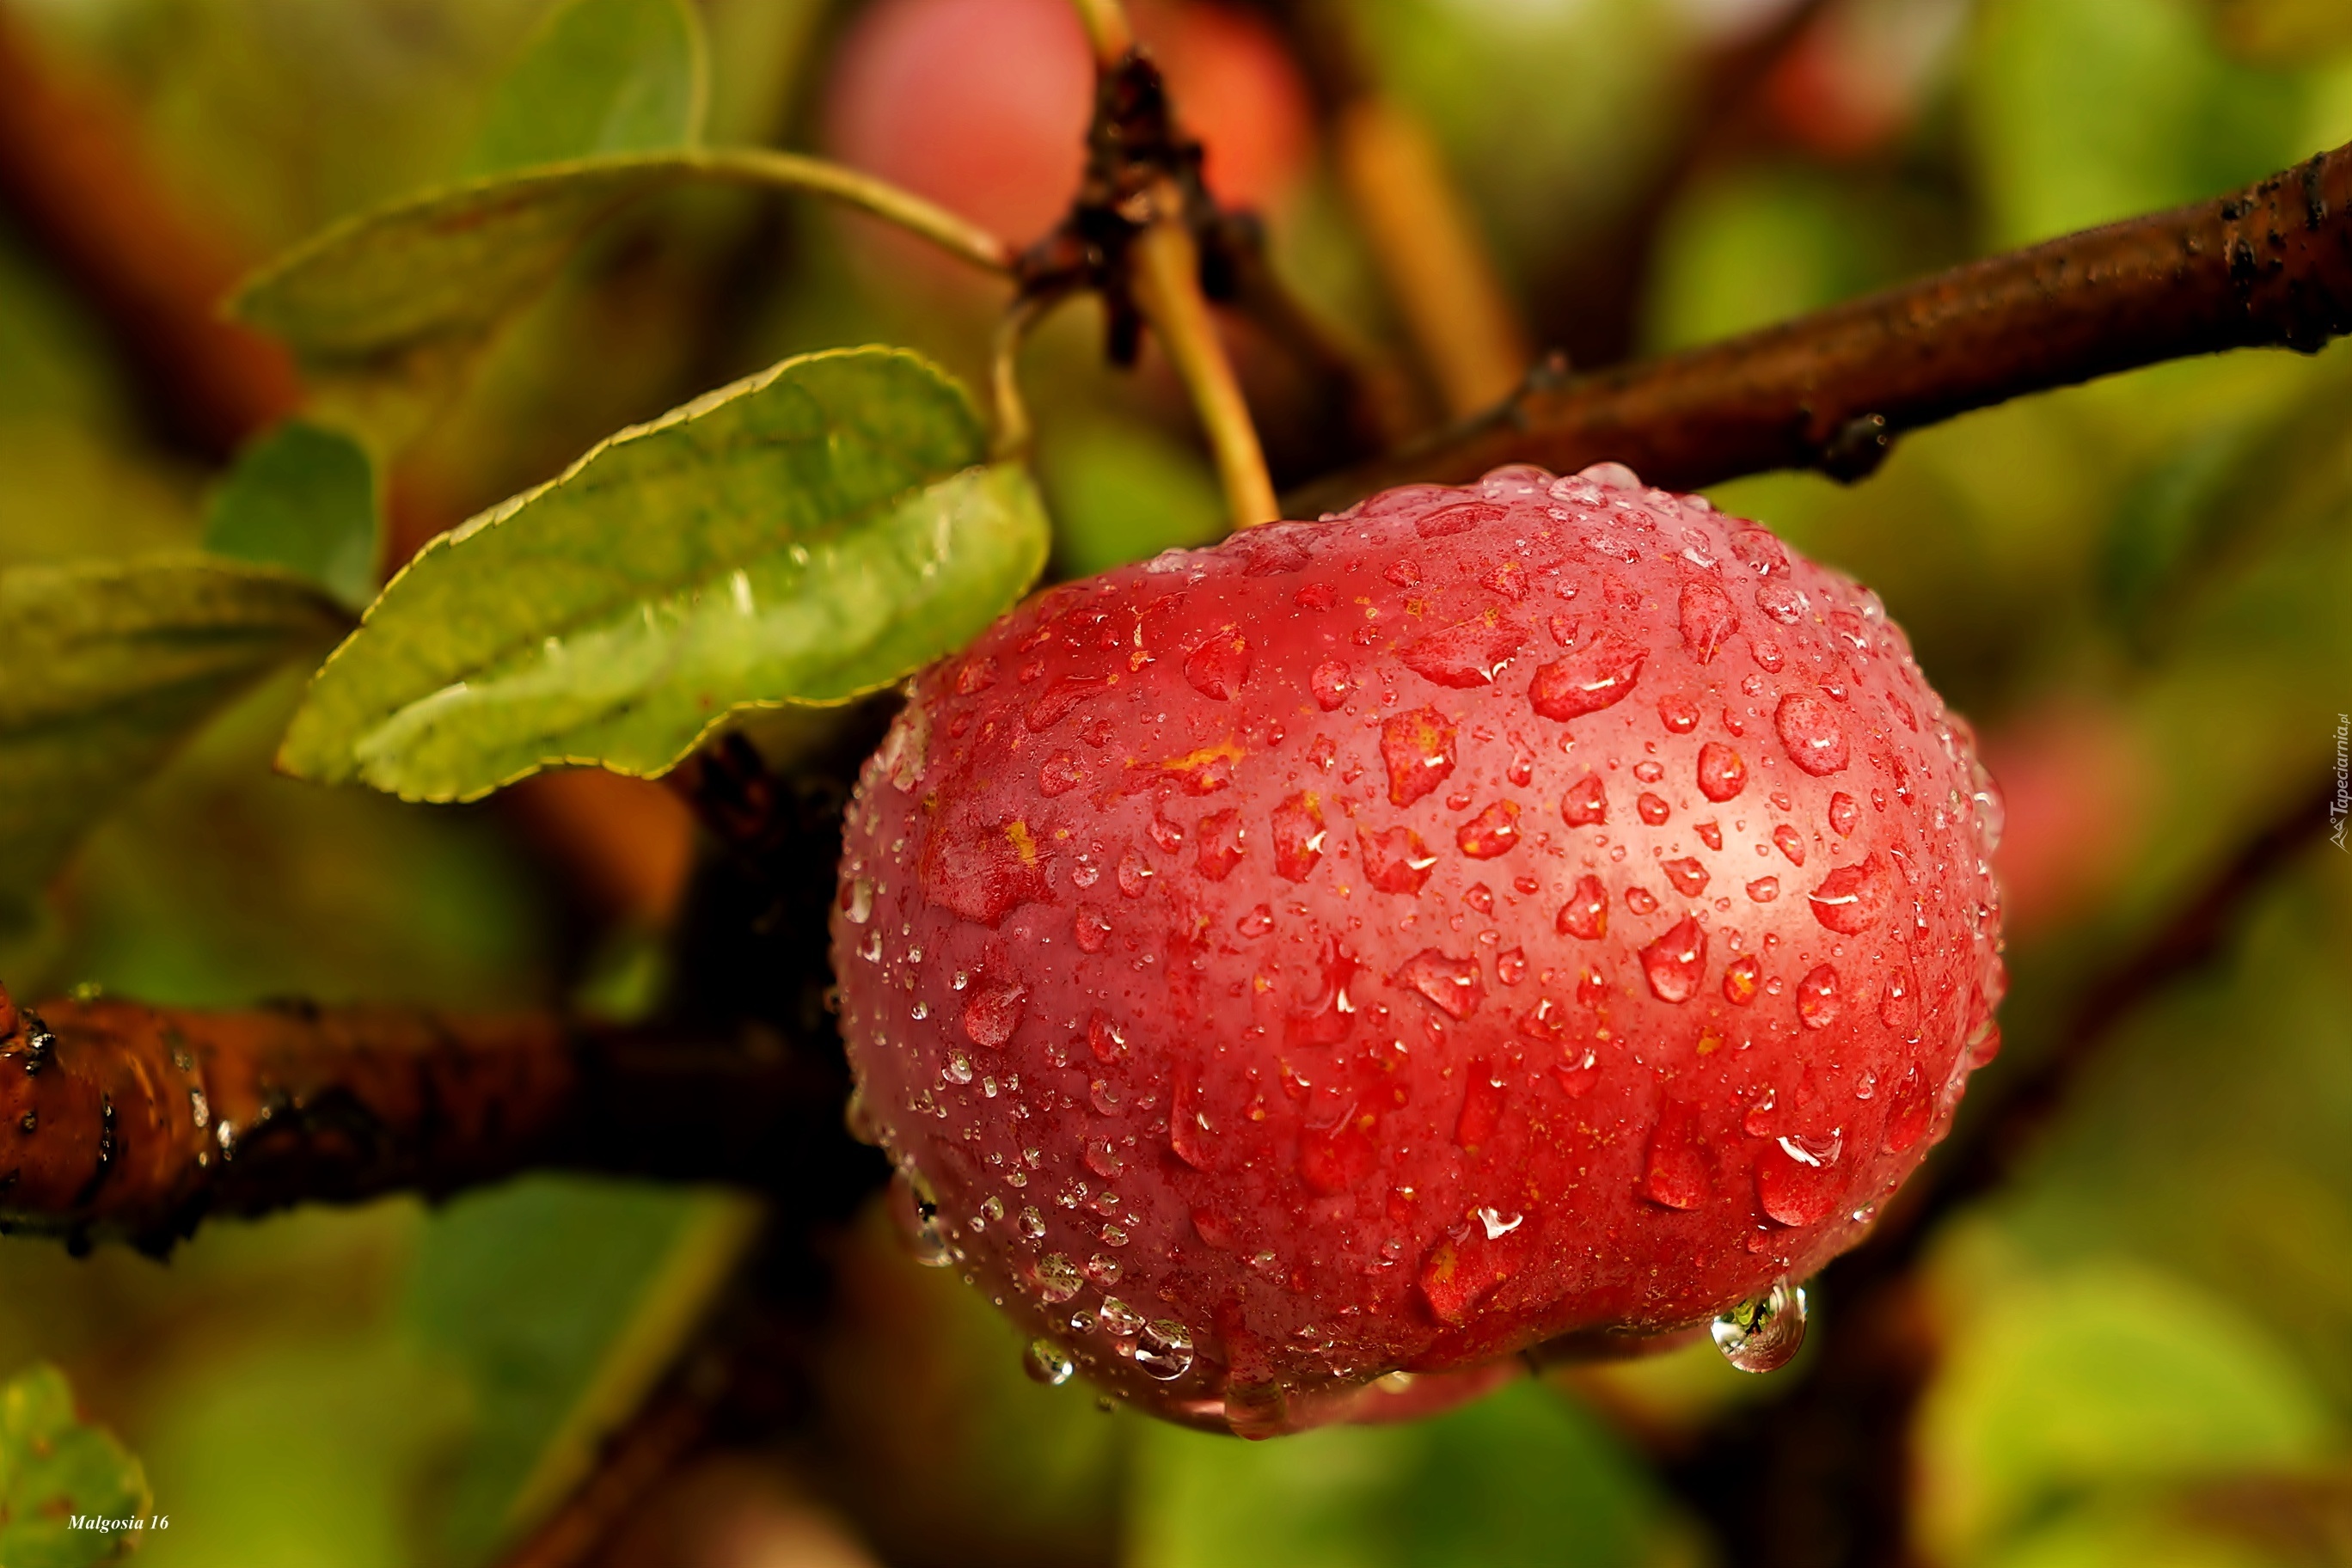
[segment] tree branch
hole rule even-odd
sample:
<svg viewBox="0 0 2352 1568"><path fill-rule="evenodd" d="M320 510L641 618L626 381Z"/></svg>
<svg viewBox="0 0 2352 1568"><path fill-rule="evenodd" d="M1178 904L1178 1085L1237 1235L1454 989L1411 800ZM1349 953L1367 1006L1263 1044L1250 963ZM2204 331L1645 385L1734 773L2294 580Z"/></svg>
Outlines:
<svg viewBox="0 0 2352 1568"><path fill-rule="evenodd" d="M1814 468L1845 479L1869 474L1900 433L2014 397L2168 360L2248 346L2315 351L2352 328L2352 147L2346 146L2225 197L2085 232L1972 264L1749 334L1634 365L1570 377L1539 374L1503 405L1428 441L1307 486L1286 500L1286 516L1315 516L1399 482L1463 482L1501 464L1529 461L1565 473L1607 458L1623 462L1652 482L1685 489L1775 468Z"/></svg>
<svg viewBox="0 0 2352 1568"><path fill-rule="evenodd" d="M441 1195L532 1168L554 1167L787 1189L808 1181L834 1184L872 1162L840 1129L845 1080L838 1062L763 1029L713 1042L566 1026L549 1016L461 1017L396 1008L278 1006L240 1011L166 1010L122 1001L68 1001L21 1010L0 995L0 1225L65 1236L78 1251L98 1239L122 1239L160 1253L212 1214L251 1215L303 1202L357 1202L398 1190Z"/></svg>

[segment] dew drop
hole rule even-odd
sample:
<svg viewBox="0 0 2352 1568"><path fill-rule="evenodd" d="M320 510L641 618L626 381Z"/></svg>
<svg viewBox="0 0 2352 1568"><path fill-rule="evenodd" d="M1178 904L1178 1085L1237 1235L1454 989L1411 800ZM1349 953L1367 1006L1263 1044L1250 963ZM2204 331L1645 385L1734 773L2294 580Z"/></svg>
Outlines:
<svg viewBox="0 0 2352 1568"><path fill-rule="evenodd" d="M1145 1323L1138 1333L1132 1357L1139 1368L1156 1380L1165 1382L1179 1378L1192 1368L1195 1352L1188 1328L1174 1320L1161 1319Z"/></svg>
<svg viewBox="0 0 2352 1568"><path fill-rule="evenodd" d="M1699 719L1699 710L1696 700L1685 691L1663 696L1658 700L1657 708L1662 722L1671 733L1687 733L1696 728Z"/></svg>
<svg viewBox="0 0 2352 1568"><path fill-rule="evenodd" d="M1257 938L1274 930L1276 920L1270 906L1261 902L1236 919L1234 930L1243 938Z"/></svg>
<svg viewBox="0 0 2352 1568"><path fill-rule="evenodd" d="M1780 824L1773 828L1771 837L1774 845L1792 865L1802 867L1806 852L1803 838L1797 829L1787 824Z"/></svg>
<svg viewBox="0 0 2352 1568"><path fill-rule="evenodd" d="M1562 817L1570 827L1601 824L1606 822L1606 804L1602 783L1597 774L1588 773L1566 791L1562 800Z"/></svg>
<svg viewBox="0 0 2352 1568"><path fill-rule="evenodd" d="M887 1205L906 1251L918 1264L929 1268L945 1267L953 1260L951 1248L935 1196L926 1181L910 1167L900 1167L892 1176Z"/></svg>
<svg viewBox="0 0 2352 1568"><path fill-rule="evenodd" d="M1050 1253L1037 1260L1032 1267L1032 1279L1043 1301L1049 1305L1059 1305L1076 1297L1083 1286L1083 1276L1068 1258L1059 1253Z"/></svg>
<svg viewBox="0 0 2352 1568"><path fill-rule="evenodd" d="M1708 664L1738 626L1738 616L1727 595L1713 582L1699 580L1685 584L1679 597L1680 628L1685 647L1697 657L1702 665Z"/></svg>
<svg viewBox="0 0 2352 1568"><path fill-rule="evenodd" d="M1746 782L1747 771L1744 761L1736 750L1722 742L1707 742L1701 747L1697 762L1697 783L1703 795L1712 802L1720 803L1729 801L1740 794Z"/></svg>
<svg viewBox="0 0 2352 1568"><path fill-rule="evenodd" d="M1714 1320L1710 1334L1717 1349L1733 1367L1745 1373L1765 1373L1788 1364L1802 1345L1806 1321L1806 1292L1783 1279L1776 1281L1765 1295L1738 1306Z"/></svg>
<svg viewBox="0 0 2352 1568"><path fill-rule="evenodd" d="M1780 738L1795 765L1809 775L1826 776L1848 766L1849 750L1846 736L1833 710L1820 699L1802 692L1786 692L1781 698L1775 712L1775 723Z"/></svg>
<svg viewBox="0 0 2352 1568"><path fill-rule="evenodd" d="M1637 812L1643 822L1652 826L1661 826L1667 821L1671 814L1669 804L1656 794L1645 792L1637 799Z"/></svg>
<svg viewBox="0 0 2352 1568"><path fill-rule="evenodd" d="M1496 858L1517 846L1520 836L1517 821L1521 809L1516 802L1502 800L1493 803L1457 830L1457 846L1465 856L1479 859Z"/></svg>
<svg viewBox="0 0 2352 1568"><path fill-rule="evenodd" d="M1331 660L1319 663L1309 676L1309 690L1318 707L1327 712L1338 710L1345 704L1354 688L1348 666L1339 661Z"/></svg>
<svg viewBox="0 0 2352 1568"><path fill-rule="evenodd" d="M1272 811L1271 839L1276 872L1290 881L1304 881L1321 858L1326 834L1319 795L1304 791L1283 801Z"/></svg>
<svg viewBox="0 0 2352 1568"><path fill-rule="evenodd" d="M1075 911L1073 934L1076 944L1081 952L1091 954L1102 952L1108 942L1113 928L1108 915L1100 909L1088 905L1082 905Z"/></svg>
<svg viewBox="0 0 2352 1568"><path fill-rule="evenodd" d="M1417 894L1425 884L1436 861L1416 833L1408 827L1396 826L1376 834L1360 826L1358 833L1360 860L1367 879L1376 889L1395 894Z"/></svg>
<svg viewBox="0 0 2352 1568"><path fill-rule="evenodd" d="M840 907L845 918L854 924L865 925L871 917L874 900L874 887L869 879L856 876L843 884L840 894Z"/></svg>
<svg viewBox="0 0 2352 1568"><path fill-rule="evenodd" d="M1245 637L1229 626L1196 647L1186 658L1183 668L1187 682L1198 692L1213 700L1227 700L1238 693L1251 668L1251 653Z"/></svg>
<svg viewBox="0 0 2352 1568"><path fill-rule="evenodd" d="M1381 749L1390 783L1389 799L1397 805L1410 805L1434 791L1454 769L1455 728L1433 709L1425 707L1389 718L1382 725Z"/></svg>
<svg viewBox="0 0 2352 1568"><path fill-rule="evenodd" d="M1760 903L1771 901L1777 898L1779 890L1778 877L1765 876L1752 880L1746 884L1746 894L1751 900Z"/></svg>
<svg viewBox="0 0 2352 1568"><path fill-rule="evenodd" d="M1706 934L1695 918L1686 916L1659 938L1642 949L1640 957L1652 993L1661 1000L1672 1003L1684 1003L1696 994L1704 967L1706 943Z"/></svg>
<svg viewBox="0 0 2352 1568"><path fill-rule="evenodd" d="M1726 999L1736 1005L1747 1005L1753 1001L1760 984L1760 963L1753 954L1742 954L1727 965L1722 989Z"/></svg>
<svg viewBox="0 0 2352 1568"><path fill-rule="evenodd" d="M1706 1152L1701 1142L1696 1114L1686 1103L1667 1101L1653 1131L1645 1155L1643 1191L1651 1200L1667 1207L1685 1211L1696 1208L1705 1201L1711 1184Z"/></svg>
<svg viewBox="0 0 2352 1568"><path fill-rule="evenodd" d="M1659 902L1655 896L1643 888L1636 886L1626 889L1625 899L1627 906L1634 914L1645 916L1655 912L1659 906Z"/></svg>
<svg viewBox="0 0 2352 1568"><path fill-rule="evenodd" d="M1646 656L1645 648L1617 633L1606 631L1562 658L1546 664L1536 669L1529 689L1530 706L1542 717L1563 721L1606 708L1626 697L1637 681Z"/></svg>
<svg viewBox="0 0 2352 1568"><path fill-rule="evenodd" d="M1490 620L1481 616L1459 623L1413 641L1399 650L1398 658L1407 668L1439 685L1454 689L1470 689L1491 684L1517 652L1527 637L1524 630L1514 623Z"/></svg>
<svg viewBox="0 0 2352 1568"><path fill-rule="evenodd" d="M1843 1009L1839 992L1839 974L1832 965L1822 963L1807 973L1798 984L1798 1002L1800 1019L1805 1027L1812 1029L1826 1028L1838 1018Z"/></svg>
<svg viewBox="0 0 2352 1568"><path fill-rule="evenodd" d="M1559 933L1589 941L1600 940L1606 932L1608 908L1607 893L1597 877L1588 874L1579 879L1558 914L1556 927Z"/></svg>
<svg viewBox="0 0 2352 1568"><path fill-rule="evenodd" d="M1686 897L1697 897L1703 892L1709 879L1708 871L1696 858L1685 857L1664 862L1662 868L1677 892Z"/></svg>
<svg viewBox="0 0 2352 1568"><path fill-rule="evenodd" d="M1833 830L1843 837L1851 837L1858 821L1859 808L1853 796L1842 792L1832 795L1829 808L1829 818Z"/></svg>
<svg viewBox="0 0 2352 1568"><path fill-rule="evenodd" d="M1425 949L1406 961L1391 979L1391 984L1416 992L1457 1022L1474 1015L1485 993L1476 959L1455 959L1433 948Z"/></svg>
<svg viewBox="0 0 2352 1568"><path fill-rule="evenodd" d="M1049 1340L1040 1337L1032 1340L1026 1348L1023 1363L1024 1373L1033 1381L1049 1387L1058 1387L1069 1382L1076 1371L1075 1363L1067 1353Z"/></svg>

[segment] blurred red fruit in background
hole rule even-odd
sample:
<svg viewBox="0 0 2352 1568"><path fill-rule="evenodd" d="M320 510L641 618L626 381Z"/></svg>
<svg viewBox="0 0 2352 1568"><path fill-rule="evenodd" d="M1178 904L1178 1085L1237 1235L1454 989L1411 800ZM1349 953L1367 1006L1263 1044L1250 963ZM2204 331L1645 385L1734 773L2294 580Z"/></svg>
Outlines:
<svg viewBox="0 0 2352 1568"><path fill-rule="evenodd" d="M856 17L838 50L825 116L825 142L833 155L936 200L1016 241L1027 242L1046 231L1068 206L1082 168L1094 78L1088 49L1067 0L882 0ZM1134 5L1137 30L1164 71L1183 127L1204 142L1206 183L1227 205L1278 208L1303 173L1313 142L1307 89L1277 36L1264 20L1221 6L1191 3Z"/></svg>

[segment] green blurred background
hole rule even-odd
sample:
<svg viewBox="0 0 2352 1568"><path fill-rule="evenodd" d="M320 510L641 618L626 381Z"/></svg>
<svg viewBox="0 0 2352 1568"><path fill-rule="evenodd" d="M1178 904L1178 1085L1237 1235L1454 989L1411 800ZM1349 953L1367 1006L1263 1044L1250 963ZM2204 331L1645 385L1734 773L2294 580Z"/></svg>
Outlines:
<svg viewBox="0 0 2352 1568"><path fill-rule="evenodd" d="M1359 0L1343 7L1360 73L1429 131L1528 337L1596 359L1702 342L1979 254L2222 191L2352 138L2352 8L2339 0L1843 0L1744 76L1716 69L1775 18L1770 0ZM1917 1552L1947 1564L2294 1564L2352 1563L2352 866L2323 845L2264 887L2220 963L2163 990L2130 1017L2014 1188L1950 1226L1929 1266L1942 1358L1914 1436ZM2046 1048L2088 976L2165 916L2255 825L2324 773L2352 693L2352 349L2180 363L1975 415L1906 439L1866 483L1768 476L1715 494L1880 591L1941 689L1977 721L2009 797L2010 1062ZM549 1178L425 1208L407 1201L209 1227L168 1262L0 1242L0 1370L46 1356L142 1458L173 1527L141 1548L152 1568L485 1563L677 1340L677 1301L734 1255L741 1200ZM1697 1351L1526 1384L1438 1421L1245 1445L1167 1430L1024 1380L1012 1331L951 1279L915 1268L873 1215L822 1245L830 1277L809 1312L796 1420L754 1453L698 1464L604 1550L619 1563L1632 1564L1706 1563L1716 1550L1659 1477L1714 1413L1776 1392ZM583 872L579 837L681 832L643 799L425 810L271 778L265 761L299 685L258 690L204 733L86 846L37 921L0 935L0 971L20 995L85 983L161 1002L216 1005L286 994L494 1007L578 997L625 1011L659 990L675 867ZM358 208L449 176L546 0L0 0L0 16L124 114L174 199L230 253L255 260ZM394 516L429 531L551 473L610 430L795 350L877 340L913 343L974 378L984 363L990 300L814 207L705 191L650 204L602 237L406 460ZM215 460L157 423L137 360L39 237L0 210L0 567L194 543ZM1165 374L1106 371L1090 304L1055 321L1027 360L1060 572L1081 573L1215 534L1214 478ZM821 146L828 64L859 7L819 0L708 0L713 140ZM1436 395L1323 138L1267 215L1282 267L1333 324L1400 367L1425 418Z"/></svg>

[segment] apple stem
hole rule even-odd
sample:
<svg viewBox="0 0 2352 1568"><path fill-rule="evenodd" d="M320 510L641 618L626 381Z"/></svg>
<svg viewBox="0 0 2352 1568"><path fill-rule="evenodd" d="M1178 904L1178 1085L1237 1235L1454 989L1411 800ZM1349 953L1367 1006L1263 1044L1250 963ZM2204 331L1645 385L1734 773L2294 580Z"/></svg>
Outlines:
<svg viewBox="0 0 2352 1568"><path fill-rule="evenodd" d="M992 233L924 197L856 169L814 157L759 148L729 147L700 150L689 155L702 167L715 175L824 195L858 208L929 240L960 258L993 272L1010 275L1018 258L1014 247Z"/></svg>
<svg viewBox="0 0 2352 1568"><path fill-rule="evenodd" d="M1135 47L1135 35L1120 0L1071 0L1099 68L1108 69L1117 66Z"/></svg>
<svg viewBox="0 0 2352 1568"><path fill-rule="evenodd" d="M1263 450L1237 377L1219 337L1200 283L1199 252L1185 216L1182 194L1173 181L1163 180L1151 191L1152 219L1133 245L1133 286L1138 304L1157 333L1190 395L1211 448L1234 529L1276 520L1281 514Z"/></svg>

